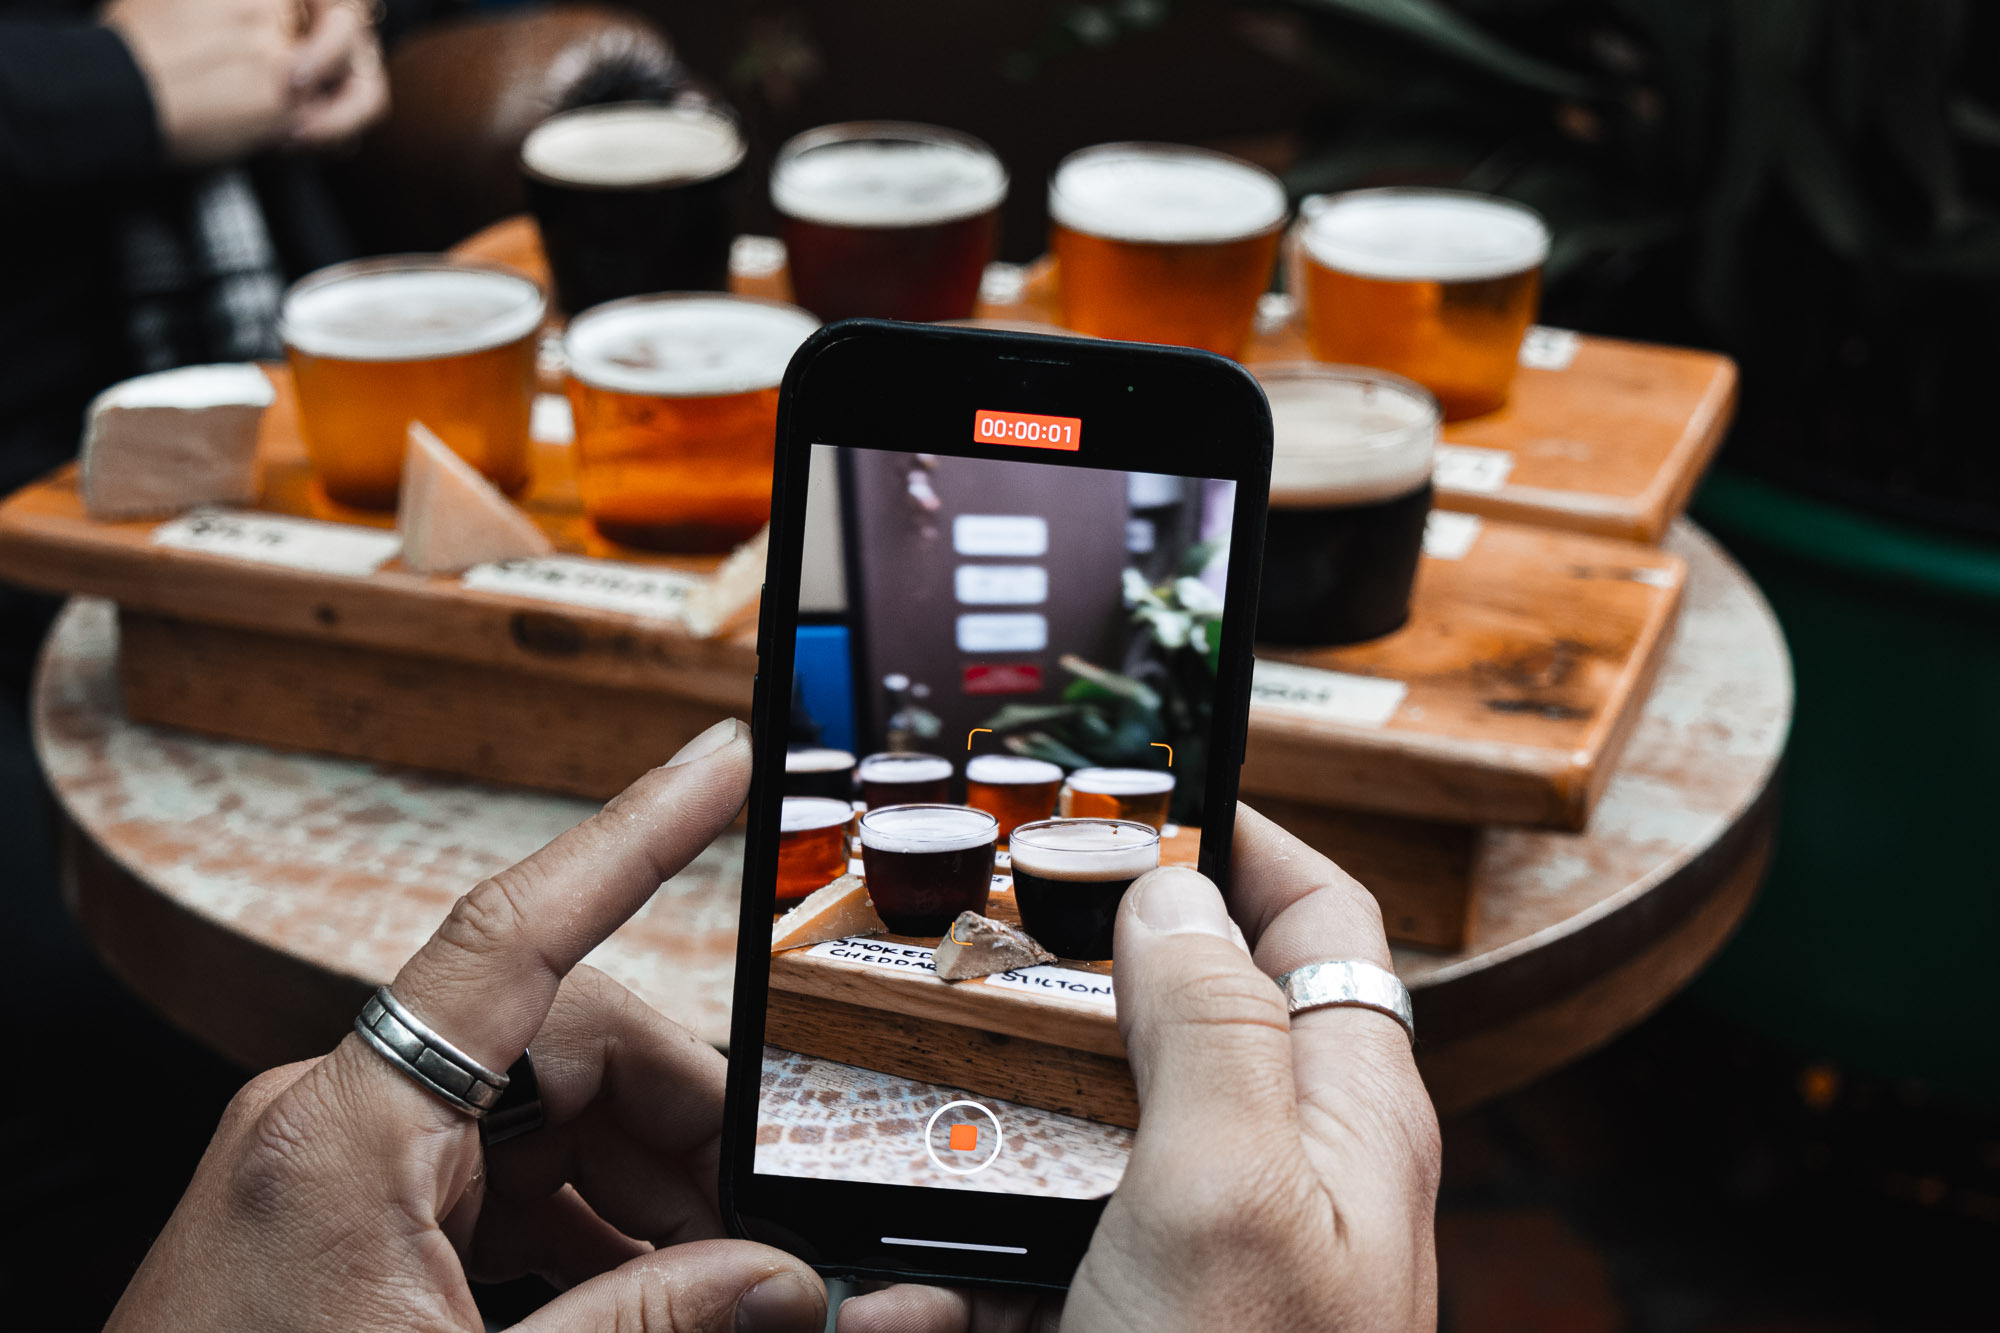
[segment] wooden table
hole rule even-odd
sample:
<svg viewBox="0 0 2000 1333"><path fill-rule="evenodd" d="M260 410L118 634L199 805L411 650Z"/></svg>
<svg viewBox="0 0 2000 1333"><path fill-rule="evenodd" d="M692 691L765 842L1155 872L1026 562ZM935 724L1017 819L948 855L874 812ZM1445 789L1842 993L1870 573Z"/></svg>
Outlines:
<svg viewBox="0 0 2000 1333"><path fill-rule="evenodd" d="M139 727L123 718L116 688L112 607L80 598L64 614L46 649L36 702L36 743L65 818L66 893L85 930L115 972L174 1022L248 1067L322 1052L341 1037L368 989L391 976L471 883L521 857L590 813L587 802ZM1769 854L1775 777L1793 706L1789 659L1776 622L1748 579L1702 532L1682 521L1666 543L1690 562L1688 600L1653 694L1586 832L1491 829L1482 835L1468 947L1455 955L1399 950L1396 965L1417 998L1421 1067L1442 1110L1459 1108L1537 1077L1628 1029L1672 994L1716 951L1749 905ZM726 1037L741 838L726 836L590 959L667 1014L719 1045ZM766 1071L771 1159L808 1172L837 1159L910 1163L907 1116L915 1106L942 1104L949 1090L787 1058ZM1000 1104L1008 1123L1058 1151L1021 1159L1024 1176L1077 1188L1113 1171L1126 1131ZM836 1136L822 1093L831 1080L860 1078L877 1092ZM972 1178L985 1188L1019 1183L994 1170Z"/></svg>

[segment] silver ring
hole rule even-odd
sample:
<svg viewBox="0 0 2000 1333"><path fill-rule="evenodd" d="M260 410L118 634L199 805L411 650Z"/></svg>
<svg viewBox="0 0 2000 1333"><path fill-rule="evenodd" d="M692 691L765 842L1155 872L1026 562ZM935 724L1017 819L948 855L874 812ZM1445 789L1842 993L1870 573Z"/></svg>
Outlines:
<svg viewBox="0 0 2000 1333"><path fill-rule="evenodd" d="M385 986L369 999L354 1022L362 1039L408 1077L449 1105L477 1119L483 1119L509 1085L509 1076L486 1068L414 1016Z"/></svg>
<svg viewBox="0 0 2000 1333"><path fill-rule="evenodd" d="M1298 968L1275 978L1285 994L1291 1016L1328 1007L1357 1007L1380 1012L1400 1022L1414 1046L1416 1038L1412 1000L1409 991L1392 972L1362 960L1323 961Z"/></svg>

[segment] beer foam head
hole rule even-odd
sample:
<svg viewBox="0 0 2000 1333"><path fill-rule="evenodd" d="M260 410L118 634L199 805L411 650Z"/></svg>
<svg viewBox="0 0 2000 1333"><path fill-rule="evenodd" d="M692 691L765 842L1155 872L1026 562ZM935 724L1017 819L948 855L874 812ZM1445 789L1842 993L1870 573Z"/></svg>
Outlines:
<svg viewBox="0 0 2000 1333"><path fill-rule="evenodd" d="M287 293L281 312L280 333L287 345L305 354L352 360L398 361L464 354L510 343L531 333L542 321L546 303L538 286L528 277L499 269L438 259L365 260L334 266L304 278Z"/></svg>
<svg viewBox="0 0 2000 1333"><path fill-rule="evenodd" d="M1247 162L1205 150L1165 144L1111 144L1079 151L1060 163L1050 181L1049 208L1051 219L1068 229L1126 241L1164 243L1216 243L1264 233L1283 222L1287 207L1283 186L1274 176Z"/></svg>
<svg viewBox="0 0 2000 1333"><path fill-rule="evenodd" d="M586 384L613 391L664 396L714 396L777 387L795 350L819 325L808 312L781 303L726 296L668 295L630 298L596 307L573 320L563 342L573 376Z"/></svg>
<svg viewBox="0 0 2000 1333"><path fill-rule="evenodd" d="M788 773L808 773L831 772L853 767L855 763L855 757L848 752L827 748L801 748L787 751L785 768Z"/></svg>
<svg viewBox="0 0 2000 1333"><path fill-rule="evenodd" d="M1063 777L1062 768L1052 763L1023 756L987 754L975 757L968 762L965 773L968 780L997 785L1046 783L1059 781Z"/></svg>
<svg viewBox="0 0 2000 1333"><path fill-rule="evenodd" d="M1466 192L1414 189L1361 190L1310 201L1303 207L1302 239L1308 253L1325 266L1361 277L1393 281L1483 281L1517 274L1541 265L1548 255L1551 234L1537 213L1511 201Z"/></svg>
<svg viewBox="0 0 2000 1333"><path fill-rule="evenodd" d="M827 798L786 796L783 800L781 811L781 833L795 833L816 830L844 824L853 817L853 808L848 802Z"/></svg>
<svg viewBox="0 0 2000 1333"><path fill-rule="evenodd" d="M978 215L998 206L1007 192L1008 174L991 150L972 138L925 126L888 123L863 123L812 130L794 139L779 152L771 177L772 202L779 212L796 219L828 225L858 227L897 227L931 225Z"/></svg>
<svg viewBox="0 0 2000 1333"><path fill-rule="evenodd" d="M1094 794L1113 796L1136 796L1171 791L1175 785L1174 775L1168 771L1124 768L1085 768L1072 773L1068 780L1073 790Z"/></svg>
<svg viewBox="0 0 2000 1333"><path fill-rule="evenodd" d="M1256 367L1255 372L1264 390L1273 417L1274 449L1270 502L1272 508L1318 508L1374 502L1407 495L1429 479L1440 418L1437 402L1421 387L1395 376L1365 368L1295 363Z"/></svg>
<svg viewBox="0 0 2000 1333"><path fill-rule="evenodd" d="M1132 878L1156 867L1159 861L1158 835L1150 826L1130 821L1083 819L1040 822L1016 827L1009 840L1012 868L1047 878L1092 881Z"/></svg>
<svg viewBox="0 0 2000 1333"><path fill-rule="evenodd" d="M554 116L537 126L522 143L521 162L526 171L555 183L597 188L620 188L687 183L720 176L741 162L747 149L731 120L707 108L633 103L583 108Z"/></svg>
<svg viewBox="0 0 2000 1333"><path fill-rule="evenodd" d="M859 764L858 775L863 782L896 783L930 782L949 779L954 771L951 762L943 757L911 753L901 754L890 753L870 756Z"/></svg>
<svg viewBox="0 0 2000 1333"><path fill-rule="evenodd" d="M962 806L938 805L900 805L871 811L861 819L861 840L865 848L898 853L944 853L994 845L997 841L998 822L992 814Z"/></svg>

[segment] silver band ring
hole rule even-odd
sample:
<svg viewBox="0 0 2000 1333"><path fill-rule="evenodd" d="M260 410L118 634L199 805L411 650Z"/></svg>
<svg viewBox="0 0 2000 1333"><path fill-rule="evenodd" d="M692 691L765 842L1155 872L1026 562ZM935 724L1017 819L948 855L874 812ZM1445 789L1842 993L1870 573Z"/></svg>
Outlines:
<svg viewBox="0 0 2000 1333"><path fill-rule="evenodd" d="M1412 999L1406 987L1392 972L1368 962L1356 960L1323 961L1298 968L1275 978L1284 993L1292 1016L1328 1007L1357 1007L1380 1012L1400 1022L1413 1045L1416 1039Z"/></svg>
<svg viewBox="0 0 2000 1333"><path fill-rule="evenodd" d="M362 1039L413 1081L449 1105L477 1119L483 1119L509 1085L509 1075L486 1068L414 1016L385 986L369 999L354 1022Z"/></svg>

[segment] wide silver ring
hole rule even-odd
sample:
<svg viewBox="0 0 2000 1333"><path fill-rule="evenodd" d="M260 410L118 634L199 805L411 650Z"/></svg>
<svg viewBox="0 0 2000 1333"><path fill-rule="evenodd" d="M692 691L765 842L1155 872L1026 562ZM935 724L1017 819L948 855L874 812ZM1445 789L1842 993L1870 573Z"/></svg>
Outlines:
<svg viewBox="0 0 2000 1333"><path fill-rule="evenodd" d="M1413 1045L1416 1039L1413 1005L1409 991L1392 972L1362 960L1323 961L1295 969L1275 978L1285 995L1291 1016L1329 1007L1357 1007L1380 1012L1400 1022Z"/></svg>
<svg viewBox="0 0 2000 1333"><path fill-rule="evenodd" d="M449 1105L477 1119L484 1119L509 1085L510 1078L479 1063L413 1015L385 986L367 1001L354 1024L363 1040L413 1081Z"/></svg>

